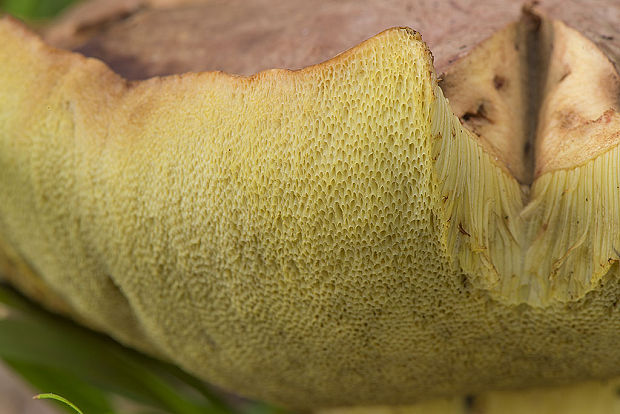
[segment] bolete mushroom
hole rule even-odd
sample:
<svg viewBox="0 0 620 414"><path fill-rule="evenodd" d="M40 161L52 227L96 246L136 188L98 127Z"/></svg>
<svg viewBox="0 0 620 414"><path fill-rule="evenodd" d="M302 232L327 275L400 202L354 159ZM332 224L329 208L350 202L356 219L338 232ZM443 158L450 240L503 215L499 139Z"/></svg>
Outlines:
<svg viewBox="0 0 620 414"><path fill-rule="evenodd" d="M0 272L25 293L129 345L171 361L213 383L242 394L300 409L347 405L408 403L430 397L608 378L620 374L620 75L620 5L614 1L543 1L521 8L520 2L393 1L290 2L240 1L191 2L173 9L145 8L127 11L117 23L81 25L70 17L47 36L55 42L73 42L79 53L55 49L10 17L0 22ZM247 75L273 66L300 70L270 69L248 77L216 72L183 73L213 68ZM385 29L342 54L335 54Z"/></svg>

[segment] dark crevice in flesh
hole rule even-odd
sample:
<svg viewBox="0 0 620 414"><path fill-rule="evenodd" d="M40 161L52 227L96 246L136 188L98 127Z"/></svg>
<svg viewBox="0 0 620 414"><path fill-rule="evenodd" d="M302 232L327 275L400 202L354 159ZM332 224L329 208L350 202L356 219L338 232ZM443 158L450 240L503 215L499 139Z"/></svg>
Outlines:
<svg viewBox="0 0 620 414"><path fill-rule="evenodd" d="M525 110L523 114L524 129L523 154L522 158L525 166L525 174L522 184L529 187L533 183L536 165L536 139L540 113L548 70L551 51L550 42L545 32L542 18L524 8L520 26L521 34L521 41L524 45L524 49L525 70L523 74L525 87L523 89L525 105Z"/></svg>

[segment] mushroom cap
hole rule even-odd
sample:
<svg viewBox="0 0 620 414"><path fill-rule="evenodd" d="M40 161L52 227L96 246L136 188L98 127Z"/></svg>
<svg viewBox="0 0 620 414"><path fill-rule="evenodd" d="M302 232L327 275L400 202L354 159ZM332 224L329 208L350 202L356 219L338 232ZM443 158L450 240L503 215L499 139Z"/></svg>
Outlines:
<svg viewBox="0 0 620 414"><path fill-rule="evenodd" d="M207 70L247 75L274 68L300 69L323 62L390 27L411 27L420 33L433 52L435 68L438 73L446 71L452 63L468 54L477 45L507 25L518 20L523 7L565 22L588 38L619 66L620 62L620 40L617 35L617 9L610 0L590 0L586 8L581 1L547 0L527 3L522 0L459 0L447 1L421 0L413 2L405 0L341 0L337 2L326 0L276 2L271 0L91 0L79 4L59 19L44 32L45 40L53 46L77 51L82 54L102 59L116 72L128 79L144 79L149 77Z"/></svg>
<svg viewBox="0 0 620 414"><path fill-rule="evenodd" d="M577 162L543 171L526 190L500 159L455 116L439 85L431 53L417 32L402 27L388 30L329 60L298 70L269 70L247 77L217 72L188 73L128 82L99 60L51 47L14 20L0 19L0 269L14 284L43 303L129 345L174 362L210 382L239 393L301 409L354 404L406 403L430 397L608 377L620 374L619 242L620 236L620 148L612 138ZM618 26L600 25L595 30L615 30L610 39L567 37L604 52L615 49ZM463 52L437 52L439 68L455 57L472 56L480 50L468 45ZM609 115L597 117L615 132L618 108L612 102ZM551 21L550 33L576 37L572 28ZM447 33L455 9L446 9L439 26ZM482 19L480 31L470 30L477 43L487 36L487 20ZM92 38L81 50L95 50L102 38ZM613 69L615 55L608 53L605 61ZM601 88L616 88L613 78ZM558 14L575 7L570 1Z"/></svg>

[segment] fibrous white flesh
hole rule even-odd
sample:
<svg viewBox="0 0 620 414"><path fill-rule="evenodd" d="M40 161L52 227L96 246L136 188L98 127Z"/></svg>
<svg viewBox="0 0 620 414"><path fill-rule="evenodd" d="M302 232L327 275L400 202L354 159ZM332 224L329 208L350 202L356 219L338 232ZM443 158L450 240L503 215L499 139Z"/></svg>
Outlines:
<svg viewBox="0 0 620 414"><path fill-rule="evenodd" d="M496 297L509 302L544 305L550 302L575 300L597 286L612 264L619 259L620 241L620 116L618 112L618 76L611 63L592 43L560 22L541 21L534 30L527 27L528 22L513 25L480 46L463 62L458 63L454 73L447 73L447 89L455 98L454 110L474 133L465 130L451 114L450 107L439 98L432 132L439 135L436 147L437 168L446 204L449 249L459 258L460 265L487 287ZM541 44L523 54L532 36ZM527 56L538 53L534 60ZM536 68L526 66L533 61ZM537 71L524 75L523 71Z"/></svg>

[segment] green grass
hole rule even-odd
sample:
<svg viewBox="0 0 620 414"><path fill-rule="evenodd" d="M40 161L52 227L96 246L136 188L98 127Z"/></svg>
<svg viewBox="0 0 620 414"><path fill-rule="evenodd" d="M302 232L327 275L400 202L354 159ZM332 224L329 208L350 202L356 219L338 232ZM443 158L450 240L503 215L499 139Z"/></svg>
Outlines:
<svg viewBox="0 0 620 414"><path fill-rule="evenodd" d="M0 0L0 11L6 12L24 20L31 20L29 21L48 19L56 15L70 5L76 2L76 0Z"/></svg>
<svg viewBox="0 0 620 414"><path fill-rule="evenodd" d="M84 414L81 410L72 403L63 397L52 393L45 393L43 394L39 394L33 397L33 399L50 399L58 401L70 408L79 414Z"/></svg>

